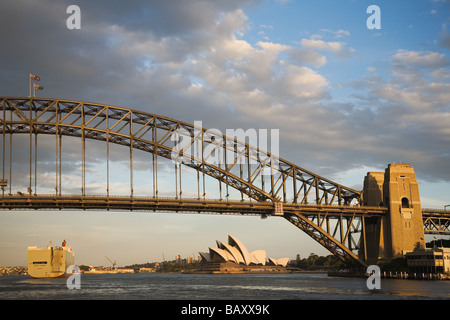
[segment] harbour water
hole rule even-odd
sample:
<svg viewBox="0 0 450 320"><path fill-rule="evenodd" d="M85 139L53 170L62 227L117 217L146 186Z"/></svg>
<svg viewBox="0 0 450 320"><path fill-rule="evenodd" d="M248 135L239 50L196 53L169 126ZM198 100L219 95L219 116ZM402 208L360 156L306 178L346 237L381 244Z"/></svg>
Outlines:
<svg viewBox="0 0 450 320"><path fill-rule="evenodd" d="M79 275L79 289L67 289L67 278L45 279L34 279L29 276L6 276L0 277L0 299L7 300L188 300L323 300L450 300L450 281L403 280L397 279L381 279L381 289L368 289L365 278L354 278L330 277L325 274L261 274L257 275L245 274L178 274L144 273L142 274L119 274Z"/></svg>

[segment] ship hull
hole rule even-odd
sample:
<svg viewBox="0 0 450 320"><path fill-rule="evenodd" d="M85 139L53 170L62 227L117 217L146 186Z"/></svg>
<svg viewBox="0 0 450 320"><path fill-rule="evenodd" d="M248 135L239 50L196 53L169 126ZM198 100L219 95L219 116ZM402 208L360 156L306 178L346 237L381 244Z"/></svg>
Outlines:
<svg viewBox="0 0 450 320"><path fill-rule="evenodd" d="M35 247L28 247L28 274L35 278L52 278L63 277L67 275L66 273L67 267L74 264L74 254L70 247L50 247L39 249Z"/></svg>

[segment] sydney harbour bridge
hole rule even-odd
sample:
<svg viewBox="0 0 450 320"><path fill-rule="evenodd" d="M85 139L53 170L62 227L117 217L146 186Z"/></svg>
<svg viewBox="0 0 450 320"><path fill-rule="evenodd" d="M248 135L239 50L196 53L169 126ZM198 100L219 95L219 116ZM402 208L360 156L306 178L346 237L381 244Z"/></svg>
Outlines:
<svg viewBox="0 0 450 320"><path fill-rule="evenodd" d="M421 208L417 183L413 168L407 164L390 165L384 173L368 173L364 180L364 190L354 190L312 172L248 143L226 135L181 121L140 111L106 105L76 101L27 97L0 97L2 156L0 209L5 210L119 210L132 211L191 212L214 214L258 215L264 218L271 216L282 217L307 234L347 264L365 266L381 258L393 258L424 244L424 234L450 234L450 211ZM104 171L104 193L93 192L90 186L92 171L89 167L92 153L89 148L94 140L96 147L95 154L106 167ZM126 184L129 188L125 195L118 195L110 191L118 173L112 157L117 157L117 150L127 161ZM65 164L68 160L64 150L78 148L77 170L80 179L76 181L64 179ZM149 192L146 196L136 194L136 180L143 178L137 167L137 154L144 159L149 173L146 178ZM48 150L52 146L52 158L42 155L40 151ZM168 178L172 181L169 191L167 187ZM45 166L46 174L40 174Z"/></svg>

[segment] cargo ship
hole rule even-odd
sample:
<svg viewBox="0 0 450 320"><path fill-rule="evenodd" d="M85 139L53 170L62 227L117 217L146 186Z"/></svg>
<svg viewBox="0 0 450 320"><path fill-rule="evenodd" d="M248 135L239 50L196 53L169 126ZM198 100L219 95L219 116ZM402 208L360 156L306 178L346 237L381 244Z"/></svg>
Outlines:
<svg viewBox="0 0 450 320"><path fill-rule="evenodd" d="M67 268L74 264L74 253L71 247L67 246L65 239L61 246L48 246L45 248L37 248L36 246L28 247L28 274L35 278L53 278L65 276Z"/></svg>

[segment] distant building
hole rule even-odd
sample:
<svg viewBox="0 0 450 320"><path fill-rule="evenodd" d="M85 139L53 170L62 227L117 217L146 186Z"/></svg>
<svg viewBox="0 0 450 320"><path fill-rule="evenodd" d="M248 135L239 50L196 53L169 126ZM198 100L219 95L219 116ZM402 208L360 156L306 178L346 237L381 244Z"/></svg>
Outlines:
<svg viewBox="0 0 450 320"><path fill-rule="evenodd" d="M143 267L139 269L139 273L151 273L155 272L155 269L153 268L149 268Z"/></svg>
<svg viewBox="0 0 450 320"><path fill-rule="evenodd" d="M436 273L434 274L443 273L450 273L450 248L438 248L436 247L432 249L417 249L411 252L406 253L405 257L407 261L408 268L411 273L415 273L419 274L424 273Z"/></svg>
<svg viewBox="0 0 450 320"><path fill-rule="evenodd" d="M130 268L119 268L115 271L117 271L117 273L135 273L134 269Z"/></svg>
<svg viewBox="0 0 450 320"><path fill-rule="evenodd" d="M286 271L284 270L290 258L283 258L279 259L269 258L266 261L266 254L265 250L257 250L249 252L242 242L229 234L228 239L228 244L217 241L217 248L210 247L208 252L200 252L201 262L203 271L211 267L211 271L224 272L243 272L250 271L254 272L259 271L275 272Z"/></svg>

